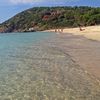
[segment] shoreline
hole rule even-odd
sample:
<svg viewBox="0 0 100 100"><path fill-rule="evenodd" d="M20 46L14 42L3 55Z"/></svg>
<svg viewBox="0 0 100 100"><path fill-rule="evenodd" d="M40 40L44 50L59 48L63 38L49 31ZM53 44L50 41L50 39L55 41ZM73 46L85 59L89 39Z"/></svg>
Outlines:
<svg viewBox="0 0 100 100"><path fill-rule="evenodd" d="M100 41L100 25L96 26L94 26L82 27L83 31L79 31L81 30L78 28L64 28L63 31L64 34L69 34L78 35L88 38L86 39L90 39ZM55 32L55 30L53 29L49 30L45 30L44 32ZM60 34L60 33L59 32L59 34Z"/></svg>
<svg viewBox="0 0 100 100"><path fill-rule="evenodd" d="M66 79L68 79L68 74L70 71L70 75L73 75L69 77L71 78L72 77L74 78L71 80L75 87L75 84L74 82L82 82L82 84L84 84L84 80L85 79L87 83L86 84L86 85L82 86L80 87L82 88L86 87L89 88L87 85L89 82L91 83L91 86L94 82L96 86L98 86L97 88L97 92L100 89L100 66L99 68L100 62L99 63L100 59L100 42L98 41L91 41L91 40L84 37L80 35L66 34L58 34L60 35L55 35L57 36L53 39L51 39L51 43L49 40L50 48L48 49L52 48L54 49L53 52L60 51L61 53L61 55L59 56L57 56L63 58L64 56L63 57L62 53L67 57L69 57L63 61L63 60L58 61L62 63L59 63L60 67L59 68L63 70L65 70L66 74L65 78L66 77L67 77ZM70 59L74 64L73 66L69 66L69 70L68 72L66 72L66 68L63 68L63 62L66 66L67 68L66 62L68 62ZM91 89L95 89L96 87L91 87ZM88 80L89 78L93 80ZM78 68L78 72L76 72L77 70ZM75 72L72 71L75 70ZM86 74L87 78L85 76ZM85 78L83 79L82 79L83 77ZM77 79L77 80L74 79L78 78ZM77 88L78 90L79 88L79 87ZM94 94L90 95L93 96L93 95ZM100 96L97 97L100 98ZM58 70L57 68L56 71ZM96 92L92 92L95 93L96 93ZM80 76L79 74L80 72ZM78 73L78 77L77 75ZM78 85L80 86L80 84ZM84 98L83 100L85 100ZM71 74L72 73L74 74ZM76 86L77 87L77 84ZM82 93L82 90L81 91ZM100 91L99 92L100 94Z"/></svg>
<svg viewBox="0 0 100 100"><path fill-rule="evenodd" d="M73 35L73 33L65 33L63 34L64 33L56 35L58 36L58 39L55 39L55 44L56 42L57 47L59 47L59 49L70 55L73 60L74 61L81 66L81 68L85 70L85 71L93 76L95 76L99 81L99 85L100 83L100 66L99 68L100 64L100 42L96 37L96 41L95 42L92 38L91 40L91 37L87 38L83 35L78 35L80 34Z"/></svg>

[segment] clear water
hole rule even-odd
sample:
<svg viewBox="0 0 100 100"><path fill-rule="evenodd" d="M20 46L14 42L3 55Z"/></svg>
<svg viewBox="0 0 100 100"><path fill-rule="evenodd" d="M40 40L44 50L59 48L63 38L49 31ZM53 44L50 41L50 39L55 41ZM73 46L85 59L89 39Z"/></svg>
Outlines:
<svg viewBox="0 0 100 100"><path fill-rule="evenodd" d="M12 53L12 55L16 53L14 52L17 52L17 50L22 50L23 51L25 47L29 47L33 45L38 42L38 43L47 38L53 35L50 35L53 33L39 32L35 32L33 33L18 33L4 34L0 34L0 67L1 65L2 67L1 63L3 63L3 61L1 61L4 57L5 57L5 58L9 56L10 58L9 54ZM4 58L4 63L5 63L5 59Z"/></svg>
<svg viewBox="0 0 100 100"><path fill-rule="evenodd" d="M35 32L33 33L18 33L4 34L0 34L0 69L5 66L6 67L10 66L10 64L13 60L13 58L12 60L13 56L19 55L21 57L28 51L26 50L31 50L35 48L33 47L32 49L31 47L37 44L39 44L44 40L49 38L47 37L51 37L53 34L54 33L40 32ZM16 65L16 61L15 60L14 65ZM9 63L6 62L10 61L9 62Z"/></svg>
<svg viewBox="0 0 100 100"><path fill-rule="evenodd" d="M36 64L39 64L39 60L38 59L36 60L35 58L41 58L42 54L43 55L41 42L42 42L47 39L53 36L54 35L53 33L41 32L36 32L32 33L18 33L4 34L0 34L0 100L32 100L30 99L34 97L29 95L33 93L31 89L33 86L33 80L37 79L38 75L37 75L38 73L34 70L33 69L34 67L32 66L39 66ZM30 84L28 83L29 81L30 83ZM24 97L25 96L27 97Z"/></svg>
<svg viewBox="0 0 100 100"><path fill-rule="evenodd" d="M3 49L5 49L3 50L11 48L16 47L14 48L21 46L32 45L32 44L37 42L38 40L38 42L50 36L52 36L50 35L54 33L40 32L35 32L33 33L18 33L4 34L0 34L0 50Z"/></svg>
<svg viewBox="0 0 100 100"><path fill-rule="evenodd" d="M37 32L35 33L20 33L4 34L0 34L0 100L93 100L100 100L100 86L97 85L96 81L87 74L79 65L75 63L67 52L64 52L63 48L60 44L67 43L65 39L57 37L56 37L54 33L41 32Z"/></svg>

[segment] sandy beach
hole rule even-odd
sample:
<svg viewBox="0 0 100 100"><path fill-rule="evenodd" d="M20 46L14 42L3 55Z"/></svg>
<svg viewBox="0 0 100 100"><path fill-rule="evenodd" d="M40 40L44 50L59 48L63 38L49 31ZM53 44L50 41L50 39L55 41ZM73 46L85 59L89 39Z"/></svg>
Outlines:
<svg viewBox="0 0 100 100"><path fill-rule="evenodd" d="M65 28L63 31L63 33L70 33L74 35L81 35L89 39L96 40L100 41L100 25L98 26L93 26L83 27L81 28L85 30L81 31L80 30L79 28ZM54 32L54 30L48 30L46 31Z"/></svg>
<svg viewBox="0 0 100 100"><path fill-rule="evenodd" d="M86 30L80 31L79 28L66 29L65 28L64 33L71 33L75 35L82 35L87 38L89 39L98 40L100 41L100 26L91 26L87 27L84 27L82 28Z"/></svg>

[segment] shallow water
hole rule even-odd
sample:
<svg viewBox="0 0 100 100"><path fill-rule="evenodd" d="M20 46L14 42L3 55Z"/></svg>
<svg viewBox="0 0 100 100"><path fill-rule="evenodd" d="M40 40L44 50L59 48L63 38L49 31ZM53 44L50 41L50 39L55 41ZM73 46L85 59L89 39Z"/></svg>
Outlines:
<svg viewBox="0 0 100 100"><path fill-rule="evenodd" d="M53 36L55 35L53 33L41 32L36 32L32 33L18 33L4 34L0 34L0 100L12 100L13 97L13 100L21 100L18 98L20 98L24 100L27 100L22 98L25 98L20 94L22 94L22 91L25 92L31 92L30 87L26 89L29 91L27 91L21 90L24 89L24 84L25 86L29 83L27 83L30 79L29 78L33 77L33 79L32 79L33 81L35 76L30 75L32 74L32 71L33 72L31 67L34 66L33 59L35 62L34 58L37 58L41 56L42 55L41 48L42 44L40 47L41 42ZM37 62L38 64L38 60L36 60ZM23 82L26 81L28 81L27 82ZM15 97L12 96L14 95ZM33 62L33 66L32 64ZM29 70L30 72L28 72ZM29 77L28 75L29 73ZM25 78L25 80L23 79ZM25 77L24 76L25 74ZM24 96L24 93L23 94ZM21 98L20 96L21 95ZM20 97L17 97L18 96Z"/></svg>
<svg viewBox="0 0 100 100"><path fill-rule="evenodd" d="M100 100L100 88L95 80L93 79L74 61L73 60L67 52L65 52L60 48L60 44L56 43L59 41L64 42L66 40L62 40L53 33L39 32L36 33L28 33L4 34L0 34L0 100Z"/></svg>

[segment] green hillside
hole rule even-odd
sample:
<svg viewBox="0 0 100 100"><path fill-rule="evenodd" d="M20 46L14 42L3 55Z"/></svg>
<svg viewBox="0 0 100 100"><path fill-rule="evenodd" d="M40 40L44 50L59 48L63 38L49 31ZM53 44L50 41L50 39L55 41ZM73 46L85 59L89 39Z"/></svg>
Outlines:
<svg viewBox="0 0 100 100"><path fill-rule="evenodd" d="M6 21L0 25L0 32L15 32L32 31L39 31L43 30L50 29L65 27L76 27L81 25L82 26L96 25L100 24L100 8L84 7L35 7L30 9L29 9L22 12L16 15L10 19Z"/></svg>

